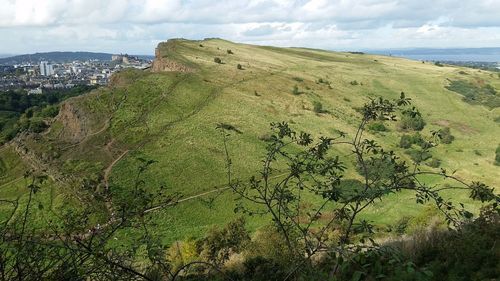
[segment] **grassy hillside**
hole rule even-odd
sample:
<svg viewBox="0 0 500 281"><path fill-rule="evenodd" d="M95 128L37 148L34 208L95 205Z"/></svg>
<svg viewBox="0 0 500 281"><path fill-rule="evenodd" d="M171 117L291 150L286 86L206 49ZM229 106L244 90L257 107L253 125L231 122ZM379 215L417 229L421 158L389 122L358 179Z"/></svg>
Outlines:
<svg viewBox="0 0 500 281"><path fill-rule="evenodd" d="M94 202L92 223L106 221L109 212L102 197L108 189L115 204L128 200L136 176L140 158L156 160L142 176L149 191L164 187L171 193L180 193L186 200L176 205L158 209L150 213L158 226L155 231L162 232L166 243L188 236L199 236L212 225L224 223L235 216L233 196L228 192L221 192L210 208L206 201L216 193L204 194L225 185L225 159L221 135L215 128L217 124L224 123L235 127L240 132L231 134L229 150L245 152L232 155L234 168L238 177L245 178L256 173L261 163L270 121L288 121L295 129L309 132L316 136L332 134L339 131L352 135L360 119L357 109L372 97L397 98L403 90L420 110L427 124L421 134L428 135L433 131L448 127L455 139L451 144L444 144L435 149L432 157L441 160L441 167L455 171L458 177L469 180L480 180L492 186L498 186L499 167L494 165L494 153L500 137L500 110L496 102L500 91L500 78L497 74L479 70L447 66L443 67L399 58L295 48L278 48L238 44L218 39L201 41L177 40L159 44L158 55L170 68L184 66L177 71L159 72L126 70L114 76L110 86L64 102L59 115L48 130L38 135L23 135L0 150L0 192L6 196L20 196L27 191L19 187L23 170L30 167L48 171L53 176L41 194L51 200L51 206L41 211L43 217L86 201ZM377 205L365 216L380 225L391 224L404 215L418 216L422 210L409 204L414 198L403 195ZM395 124L386 124L387 131L371 133L384 147L399 150L410 160L398 146L402 133ZM249 225L255 229L261 223L259 218L252 218ZM123 239L134 239L133 232L121 233ZM467 200L467 194L449 194L449 196ZM13 148L20 145L25 153L15 153ZM474 89L481 93L476 100L473 94ZM355 179L356 173L347 176ZM348 154L347 150L338 153Z"/></svg>

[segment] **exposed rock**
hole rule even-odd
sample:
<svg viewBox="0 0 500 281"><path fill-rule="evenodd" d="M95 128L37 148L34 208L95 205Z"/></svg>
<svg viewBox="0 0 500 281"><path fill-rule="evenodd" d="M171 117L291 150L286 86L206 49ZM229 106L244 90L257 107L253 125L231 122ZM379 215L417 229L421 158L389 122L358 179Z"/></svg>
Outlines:
<svg viewBox="0 0 500 281"><path fill-rule="evenodd" d="M87 123L87 118L85 118L85 114L77 107L76 107L69 101L67 101L62 104L58 116L55 118L62 123L63 127L61 134L63 138L73 142L79 142L89 133Z"/></svg>
<svg viewBox="0 0 500 281"><path fill-rule="evenodd" d="M167 42L163 42L159 44L157 48L155 48L155 58L151 68L153 72L175 71L178 72L193 72L194 70L188 66L180 62L171 56L176 53L176 44L178 44L178 40L168 40Z"/></svg>
<svg viewBox="0 0 500 281"><path fill-rule="evenodd" d="M190 68L184 65L173 60L171 60L167 58L158 58L157 56L153 62L152 67L152 71L155 72L173 71L180 72L191 72L194 71Z"/></svg>

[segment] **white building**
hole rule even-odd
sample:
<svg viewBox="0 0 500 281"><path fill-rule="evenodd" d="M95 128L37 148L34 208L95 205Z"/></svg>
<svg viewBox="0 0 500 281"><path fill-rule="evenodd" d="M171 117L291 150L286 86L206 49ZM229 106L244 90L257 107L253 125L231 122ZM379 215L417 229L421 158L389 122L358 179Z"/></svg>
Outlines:
<svg viewBox="0 0 500 281"><path fill-rule="evenodd" d="M48 64L48 62L46 61L41 61L40 64L40 74L43 76L49 76L54 75L54 70L52 65Z"/></svg>
<svg viewBox="0 0 500 281"><path fill-rule="evenodd" d="M42 94L43 92L41 88L35 88L37 89L32 89L28 91L28 95L35 95Z"/></svg>

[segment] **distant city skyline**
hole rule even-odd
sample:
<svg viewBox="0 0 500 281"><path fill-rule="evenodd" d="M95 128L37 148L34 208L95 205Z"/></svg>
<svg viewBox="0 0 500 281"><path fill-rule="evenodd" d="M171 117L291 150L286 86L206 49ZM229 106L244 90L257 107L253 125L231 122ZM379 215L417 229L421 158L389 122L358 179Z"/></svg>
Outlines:
<svg viewBox="0 0 500 281"><path fill-rule="evenodd" d="M0 39L0 54L19 54L54 51L84 51L146 55L152 54L157 44L170 38L202 39L206 37L218 37L242 43L281 46L298 46L337 50L356 50L391 49L428 47L433 48L472 47L500 47L500 4L498 0L408 0L404 1L388 0L299 0L295 1L279 0L243 0L239 1L177 0L0 0Z"/></svg>

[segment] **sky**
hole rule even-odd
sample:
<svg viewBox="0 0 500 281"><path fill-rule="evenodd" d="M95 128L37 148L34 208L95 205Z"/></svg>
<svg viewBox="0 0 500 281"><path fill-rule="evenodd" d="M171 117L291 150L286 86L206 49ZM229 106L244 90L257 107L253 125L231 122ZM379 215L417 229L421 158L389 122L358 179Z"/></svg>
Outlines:
<svg viewBox="0 0 500 281"><path fill-rule="evenodd" d="M54 51L93 51L136 54L153 54L157 44L170 38L199 39L217 37L233 41L253 44L281 46L297 46L337 50L358 50L391 49L422 47L440 48L453 47L500 47L500 0L264 0L38 0L0 0L0 54L15 54Z"/></svg>

